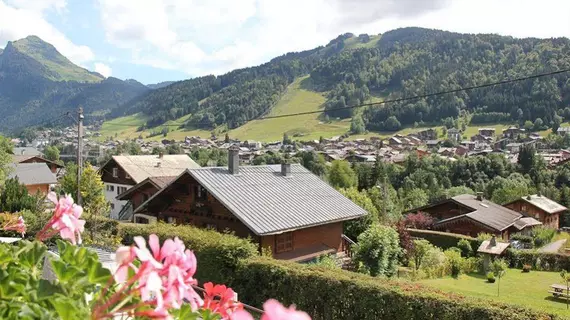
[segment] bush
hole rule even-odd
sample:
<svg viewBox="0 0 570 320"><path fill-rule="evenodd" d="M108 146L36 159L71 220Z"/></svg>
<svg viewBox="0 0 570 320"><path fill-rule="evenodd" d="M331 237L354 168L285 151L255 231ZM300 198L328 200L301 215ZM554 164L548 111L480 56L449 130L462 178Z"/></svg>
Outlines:
<svg viewBox="0 0 570 320"><path fill-rule="evenodd" d="M399 235L393 228L376 224L372 226L358 237L358 241L355 250L353 258L355 263L362 266L361 270L373 276L385 276L390 277L396 274L397 269L398 259L402 251L399 245Z"/></svg>
<svg viewBox="0 0 570 320"><path fill-rule="evenodd" d="M537 227L532 230L532 236L534 239L534 243L535 247L541 247L547 244L552 240L556 233L556 230L551 228L545 227Z"/></svg>
<svg viewBox="0 0 570 320"><path fill-rule="evenodd" d="M474 251L471 245L471 241L470 243L467 239L460 239L457 244L457 249L458 247L461 251L461 253L462 257L467 258L472 256Z"/></svg>
<svg viewBox="0 0 570 320"><path fill-rule="evenodd" d="M461 273L464 269L464 260L461 256L461 254L459 250L455 250L451 248L447 250L444 253L447 259L447 262L449 273L453 278L457 278Z"/></svg>
<svg viewBox="0 0 570 320"><path fill-rule="evenodd" d="M495 277L493 272L488 272L487 275L487 281L490 283L494 283L495 281Z"/></svg>
<svg viewBox="0 0 570 320"><path fill-rule="evenodd" d="M534 270L553 271L570 270L570 255L554 253L539 252L532 250L523 250L507 249L504 257L507 261L510 267L522 269L525 264L530 265Z"/></svg>
<svg viewBox="0 0 570 320"><path fill-rule="evenodd" d="M533 237L520 234L517 234L513 235L509 238L512 240L520 241L526 249L527 248L532 249L534 246L534 239Z"/></svg>
<svg viewBox="0 0 570 320"><path fill-rule="evenodd" d="M463 235L458 234L427 230L407 229L412 237L422 238L428 241L434 245L443 249L447 249L453 247L457 247L460 240L464 239L468 241L471 245L472 250L476 251L481 243L478 239L473 238Z"/></svg>
<svg viewBox="0 0 570 320"><path fill-rule="evenodd" d="M528 264L524 264L522 270L524 273L528 273L530 272L532 267L530 267L532 266Z"/></svg>
<svg viewBox="0 0 570 320"><path fill-rule="evenodd" d="M224 234L209 230L201 229L190 226L176 226L162 223L154 224L127 224L119 223L119 236L121 236L124 244L132 244L134 236L142 236L146 238L153 233L155 234L162 240L176 236L180 238L189 249L193 250L199 262L196 278L203 282L211 281L215 283L227 283L228 279L242 260L248 258L258 255L257 248L250 240L238 238L230 234Z"/></svg>

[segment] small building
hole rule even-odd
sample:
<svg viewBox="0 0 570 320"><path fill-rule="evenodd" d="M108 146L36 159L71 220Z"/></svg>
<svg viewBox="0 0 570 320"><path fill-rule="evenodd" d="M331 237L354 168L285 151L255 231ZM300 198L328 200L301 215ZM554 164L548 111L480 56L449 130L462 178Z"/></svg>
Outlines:
<svg viewBox="0 0 570 320"><path fill-rule="evenodd" d="M560 204L542 195L533 194L533 195L526 196L504 205L505 206L522 214L528 217L532 217L541 222L544 226L556 229L559 229L560 217L568 209Z"/></svg>
<svg viewBox="0 0 570 320"><path fill-rule="evenodd" d="M14 155L29 156L42 156L42 153L37 149L33 147L14 147L13 149L13 153Z"/></svg>
<svg viewBox="0 0 570 320"><path fill-rule="evenodd" d="M441 144L441 141L439 140L437 140L433 139L435 140L430 140L426 141L426 146L429 148L439 148Z"/></svg>
<svg viewBox="0 0 570 320"><path fill-rule="evenodd" d="M429 129L428 129L416 132L415 135L420 139L424 141L431 140L436 140L437 138L437 132L435 129L431 128Z"/></svg>
<svg viewBox="0 0 570 320"><path fill-rule="evenodd" d="M339 253L343 247L343 225L346 221L366 216L366 211L355 204L321 179L299 164L240 166L237 151L230 150L228 167L206 167L186 170L134 211L135 219L140 213L170 223L193 225L199 227L232 232L239 237L250 238L258 244L260 249L269 250L275 258L296 261L308 261L322 255Z"/></svg>
<svg viewBox="0 0 570 320"><path fill-rule="evenodd" d="M480 233L490 233L502 238L508 240L511 234L520 232L524 232L526 228L531 228L542 224L533 218L521 220L521 218L526 218L523 214L484 199L481 194L476 195L463 194L442 201L434 204L414 209L407 212L424 212L429 214L436 220L432 227L435 230L462 234L475 237Z"/></svg>
<svg viewBox="0 0 570 320"><path fill-rule="evenodd" d="M491 239L483 241L479 247L477 251L479 254L483 256L483 270L488 271L491 263L495 258L501 256L509 246L511 244L507 242L497 242L494 234Z"/></svg>
<svg viewBox="0 0 570 320"><path fill-rule="evenodd" d="M157 155L138 155L128 156L124 155L114 156L99 169L105 188L105 198L110 202L111 208L110 218L119 219L119 214L127 204L127 201L118 200L116 197L149 177L177 176L187 168L196 168L201 167L187 155L166 155L161 154ZM129 216L131 212L127 212L123 214Z"/></svg>
<svg viewBox="0 0 570 320"><path fill-rule="evenodd" d="M167 185L177 177L175 176L157 176L155 177L149 177L139 183L116 197L117 201L126 201L129 203L126 205L131 207L134 212L140 205L146 201L156 193ZM148 217L135 217L134 222L141 223L145 222L144 219L149 220ZM119 217L124 220L128 220L132 218L132 216L128 216L124 217Z"/></svg>
<svg viewBox="0 0 570 320"><path fill-rule="evenodd" d="M496 131L495 128L479 128L478 131L479 135L486 137L492 137L494 136Z"/></svg>
<svg viewBox="0 0 570 320"><path fill-rule="evenodd" d="M460 141L461 138L461 134L459 130L455 128L452 128L447 131L447 136L449 140L456 142Z"/></svg>
<svg viewBox="0 0 570 320"><path fill-rule="evenodd" d="M506 145L506 150L510 152L511 153L519 153L521 148L523 144L524 143L510 143Z"/></svg>
<svg viewBox="0 0 570 320"><path fill-rule="evenodd" d="M503 129L502 134L503 134L503 138L513 139L517 139L519 136L520 135L525 133L525 129L518 128L514 126L512 126L506 129Z"/></svg>
<svg viewBox="0 0 570 320"><path fill-rule="evenodd" d="M50 168L51 172L57 175L58 174L60 170L64 168L64 166L57 163L41 157L42 156L36 156L18 155L14 155L12 156L14 164L15 163L44 163Z"/></svg>
<svg viewBox="0 0 570 320"><path fill-rule="evenodd" d="M476 143L472 141L465 141L467 140L463 141L459 144L465 147L470 151L473 151L475 149Z"/></svg>
<svg viewBox="0 0 570 320"><path fill-rule="evenodd" d="M19 182L25 185L29 194L33 195L37 193L44 195L48 194L51 189L51 187L58 183L55 174L50 169L46 163L19 163L17 164L13 164L14 171L7 177L12 178L17 178Z"/></svg>
<svg viewBox="0 0 570 320"><path fill-rule="evenodd" d="M561 136L565 136L566 134L570 133L570 127L559 127L557 130L557 134Z"/></svg>
<svg viewBox="0 0 570 320"><path fill-rule="evenodd" d="M367 155L353 154L346 157L345 160L352 163L365 163L374 164L376 161L376 156L374 155Z"/></svg>
<svg viewBox="0 0 570 320"><path fill-rule="evenodd" d="M394 136L389 139L389 145L392 146L399 146L403 145L403 143L401 139L399 138Z"/></svg>

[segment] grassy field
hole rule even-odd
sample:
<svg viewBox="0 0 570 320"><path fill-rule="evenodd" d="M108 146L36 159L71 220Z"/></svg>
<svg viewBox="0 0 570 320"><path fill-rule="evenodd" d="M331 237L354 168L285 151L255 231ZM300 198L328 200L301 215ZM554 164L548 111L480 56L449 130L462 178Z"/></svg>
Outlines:
<svg viewBox="0 0 570 320"><path fill-rule="evenodd" d="M561 299L556 299L549 293L550 285L557 283L563 283L558 272L550 272L532 271L529 273L523 273L517 269L509 269L504 277L500 281L500 296L497 298L497 282L493 284L487 282L485 277L481 275L463 275L458 279L449 278L421 280L423 284L435 287L445 291L449 291L470 296L495 300L513 304L521 305L566 316L570 316L570 311L567 310L565 300Z"/></svg>
<svg viewBox="0 0 570 320"><path fill-rule="evenodd" d="M380 39L381 35L370 35L370 41L366 43L362 43L358 38L358 34L354 36L345 40L345 49L369 48L373 48L377 46L378 40Z"/></svg>
<svg viewBox="0 0 570 320"><path fill-rule="evenodd" d="M251 121L240 127L230 131L229 135L236 138L263 141L272 141L281 140L284 133L288 133L291 138L295 135L299 135L298 139L306 140L319 139L320 136L329 137L341 135L347 132L350 127L350 120L334 121L327 123L322 122L320 113L299 116L273 119ZM325 101L325 97L319 93L307 90L302 88L302 81L308 77L303 77L294 81L289 87L275 107L271 111L268 116L273 116L292 113L322 110Z"/></svg>

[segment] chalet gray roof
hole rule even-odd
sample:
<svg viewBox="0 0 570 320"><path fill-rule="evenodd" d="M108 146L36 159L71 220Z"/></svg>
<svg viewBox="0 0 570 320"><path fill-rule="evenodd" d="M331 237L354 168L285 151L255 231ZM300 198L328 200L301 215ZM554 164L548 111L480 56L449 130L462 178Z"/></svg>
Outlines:
<svg viewBox="0 0 570 320"><path fill-rule="evenodd" d="M521 199L533 205L546 212L551 214L567 210L567 208L548 198L544 196L534 194L521 198Z"/></svg>
<svg viewBox="0 0 570 320"><path fill-rule="evenodd" d="M522 214L485 199L479 201L475 195L463 194L451 198L455 201L475 210L465 215L468 217L495 229L501 231L509 227L522 217Z"/></svg>
<svg viewBox="0 0 570 320"><path fill-rule="evenodd" d="M189 174L251 230L258 235L266 235L277 234L298 229L358 218L367 215L366 211L341 194L318 177L299 164L291 164L291 176L282 176L281 165L241 166L237 175L231 175L226 167L209 167L194 169L189 169L181 175ZM138 208L140 210L170 187L167 186Z"/></svg>
<svg viewBox="0 0 570 320"><path fill-rule="evenodd" d="M527 227L537 226L538 225L542 225L542 223L534 218L530 217L522 217L514 223L514 226L519 230L521 230Z"/></svg>
<svg viewBox="0 0 570 320"><path fill-rule="evenodd" d="M163 155L161 159L158 155L113 156L112 159L126 171L136 183L138 183L149 177L156 176L177 176L186 169L191 168L197 168L201 167L186 154L180 155Z"/></svg>
<svg viewBox="0 0 570 320"><path fill-rule="evenodd" d="M9 178L19 177L18 180L25 185L50 184L56 184L57 182L56 176L50 170L46 163L20 163L11 165L15 169L10 173Z"/></svg>

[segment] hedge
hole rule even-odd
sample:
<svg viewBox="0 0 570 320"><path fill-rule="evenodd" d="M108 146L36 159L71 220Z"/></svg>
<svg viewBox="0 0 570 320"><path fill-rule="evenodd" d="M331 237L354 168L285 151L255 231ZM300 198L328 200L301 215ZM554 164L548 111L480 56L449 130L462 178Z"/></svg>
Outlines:
<svg viewBox="0 0 570 320"><path fill-rule="evenodd" d="M488 300L482 300L445 292L426 286L407 281L382 279L342 270L331 270L323 267L299 264L262 257L256 257L247 260L241 265L230 284L238 293L241 300L253 305L261 305L267 298L276 298L286 305L295 304L298 309L306 311L314 320L355 319L363 320L400 319L418 320L423 319L458 320L509 319L513 320L534 319L562 319L560 316Z"/></svg>
<svg viewBox="0 0 570 320"><path fill-rule="evenodd" d="M240 300L254 306L261 306L266 299L275 298L287 305L294 304L311 315L314 320L367 319L425 319L460 320L511 319L515 320L540 319L545 320L560 319L560 317L537 311L487 300L480 300L451 293L447 293L425 286L407 281L382 279L342 270L333 270L318 266L276 260L258 255L257 246L246 240L230 235L188 226L120 224L118 233L123 236L125 244L131 244L134 236L140 235L145 237L154 232L161 240L177 236L196 254L198 261L198 272L197 277L201 283L208 281L230 285L239 294Z"/></svg>
<svg viewBox="0 0 570 320"><path fill-rule="evenodd" d="M465 239L469 241L474 252L478 252L477 251L481 243L481 241L475 238L459 234L427 230L411 229L407 229L412 237L422 238L428 241L434 245L443 249L444 250L453 247L457 247L458 242L462 239Z"/></svg>
<svg viewBox="0 0 570 320"><path fill-rule="evenodd" d="M258 254L257 246L247 239L238 238L230 234L224 234L209 230L201 229L189 226L175 226L163 223L153 224L139 224L121 223L119 226L119 234L123 239L123 244L129 245L133 243L134 236L143 236L146 240L150 234L156 234L162 241L169 238L179 237L185 244L187 248L194 251L198 261L198 265L196 277L201 283L209 281L217 283L227 283L231 276L235 271L239 261L254 256Z"/></svg>
<svg viewBox="0 0 570 320"><path fill-rule="evenodd" d="M555 253L540 252L533 250L526 250L506 249L505 257L509 263L509 266L515 268L522 268L526 264L531 265L533 269L545 271L561 271L562 269L570 271L570 255Z"/></svg>

